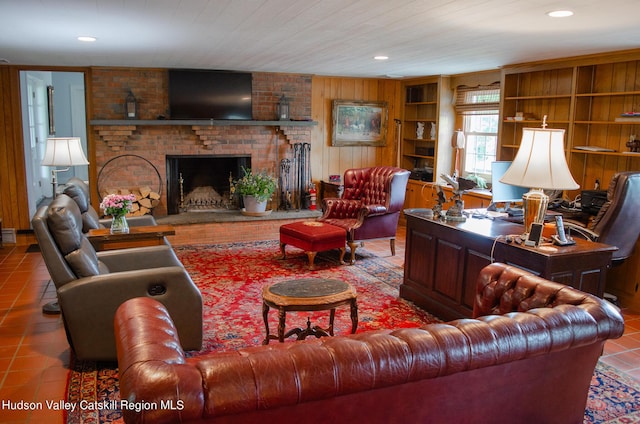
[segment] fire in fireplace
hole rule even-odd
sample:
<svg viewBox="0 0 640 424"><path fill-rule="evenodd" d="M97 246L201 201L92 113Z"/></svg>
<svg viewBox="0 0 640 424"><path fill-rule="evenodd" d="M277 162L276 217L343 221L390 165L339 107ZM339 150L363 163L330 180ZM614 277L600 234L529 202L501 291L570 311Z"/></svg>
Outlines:
<svg viewBox="0 0 640 424"><path fill-rule="evenodd" d="M167 214L175 214L185 211L209 211L224 210L230 206L230 179L235 180L242 176L242 167L251 168L251 157L236 155L166 155L167 181Z"/></svg>

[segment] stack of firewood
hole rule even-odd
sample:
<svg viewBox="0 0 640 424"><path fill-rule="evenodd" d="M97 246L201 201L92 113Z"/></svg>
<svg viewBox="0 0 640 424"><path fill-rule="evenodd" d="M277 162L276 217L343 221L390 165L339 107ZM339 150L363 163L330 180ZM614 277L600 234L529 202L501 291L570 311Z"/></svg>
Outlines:
<svg viewBox="0 0 640 424"><path fill-rule="evenodd" d="M132 203L132 211L126 216L140 216L152 213L153 208L157 206L160 200L160 194L154 191L149 186L143 186L138 188L126 189L112 189L102 190L100 194L102 198L110 194L117 194L124 195L133 194L136 198Z"/></svg>

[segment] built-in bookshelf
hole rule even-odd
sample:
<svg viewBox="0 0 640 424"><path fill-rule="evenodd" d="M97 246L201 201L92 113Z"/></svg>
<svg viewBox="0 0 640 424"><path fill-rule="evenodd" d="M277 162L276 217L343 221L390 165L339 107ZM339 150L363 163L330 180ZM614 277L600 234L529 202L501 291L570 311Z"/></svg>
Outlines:
<svg viewBox="0 0 640 424"><path fill-rule="evenodd" d="M452 159L451 139L453 130L454 114L452 100L452 91L450 85L450 78L445 76L434 76L424 78L407 80L403 84L404 103L400 145L400 166L413 172L408 184L404 203L406 208L424 207L428 202L425 198L425 189L430 194L433 185L428 183L436 181L441 173L451 173ZM418 134L418 123L423 124L423 134Z"/></svg>
<svg viewBox="0 0 640 424"><path fill-rule="evenodd" d="M401 155L400 166L410 170L425 170L430 171L431 178L425 178L425 181L436 181L440 172L450 172L452 150L450 144L452 134L453 110L451 99L452 94L448 77L440 76L405 81L403 85L404 95L405 96L402 125ZM423 125L423 134L418 134L418 124Z"/></svg>
<svg viewBox="0 0 640 424"><path fill-rule="evenodd" d="M519 146L523 127L539 127L542 123L542 119L546 114L548 128L561 128L566 130L565 143L567 159L574 177L583 189L593 189L599 183L601 188L606 188L612 176L617 172L625 170L640 170L640 152L634 152L629 142L635 138L640 139L640 50L628 52L568 59L564 61L546 62L505 67L502 72L502 90L501 125L499 137L499 158L506 161L513 158ZM578 195L577 190L569 195Z"/></svg>

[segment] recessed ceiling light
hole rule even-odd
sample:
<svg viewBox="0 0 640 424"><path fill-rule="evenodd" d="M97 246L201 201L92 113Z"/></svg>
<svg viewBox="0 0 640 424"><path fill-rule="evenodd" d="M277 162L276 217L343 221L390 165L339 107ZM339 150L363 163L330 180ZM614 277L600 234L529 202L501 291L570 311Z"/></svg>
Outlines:
<svg viewBox="0 0 640 424"><path fill-rule="evenodd" d="M88 36L81 36L77 37L78 40L84 42L94 42L98 39L96 37Z"/></svg>
<svg viewBox="0 0 640 424"><path fill-rule="evenodd" d="M551 11L547 13L548 16L556 18L567 17L572 16L573 12L569 10L554 10L556 11Z"/></svg>
<svg viewBox="0 0 640 424"><path fill-rule="evenodd" d="M374 59L377 60L387 60L390 58L387 56L382 55L381 55L374 56Z"/></svg>

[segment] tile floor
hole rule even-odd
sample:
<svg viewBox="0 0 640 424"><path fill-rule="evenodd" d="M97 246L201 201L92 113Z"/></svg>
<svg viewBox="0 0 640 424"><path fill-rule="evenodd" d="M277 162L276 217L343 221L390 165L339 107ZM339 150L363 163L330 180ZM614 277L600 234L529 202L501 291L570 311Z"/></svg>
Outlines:
<svg viewBox="0 0 640 424"><path fill-rule="evenodd" d="M0 402L43 402L64 399L70 359L70 351L65 336L62 322L59 316L42 314L40 307L55 298L54 287L48 284L48 273L39 253L26 253L26 245L0 247ZM640 312L623 310L626 323L624 337L606 343L603 361L632 376L640 382ZM64 413L47 409L31 411L14 409L0 405L0 423L63 423ZM367 242L366 247L401 268L404 262L404 230L401 226L396 243L396 256L391 258L388 241Z"/></svg>

